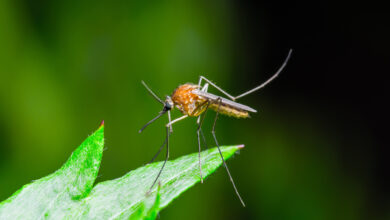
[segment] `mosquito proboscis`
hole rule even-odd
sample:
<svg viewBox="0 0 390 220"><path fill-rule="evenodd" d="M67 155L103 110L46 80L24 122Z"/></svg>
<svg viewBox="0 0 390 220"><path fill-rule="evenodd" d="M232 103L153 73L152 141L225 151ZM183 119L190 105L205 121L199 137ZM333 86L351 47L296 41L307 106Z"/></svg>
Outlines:
<svg viewBox="0 0 390 220"><path fill-rule="evenodd" d="M172 125L177 122L189 117L197 117L197 123L198 125L197 132L199 156L199 169L201 182L203 183L202 167L200 158L201 146L200 136L202 136L203 141L206 143L201 127L208 109L213 109L216 113L211 132L218 149L225 168L238 198L245 208L245 204L239 193L221 152L219 144L215 134L215 127L219 114L230 116L237 118L248 118L250 112L255 113L258 111L248 106L236 102L236 100L252 93L264 87L277 77L285 67L291 56L292 50L291 48L283 63L279 68L274 75L260 85L237 96L233 96L228 93L203 76L200 76L198 84L194 84L188 83L181 85L175 89L171 96L166 96L165 101L161 100L142 80L142 83L151 95L164 106L157 116L143 126L139 131L140 134L146 127L166 113L168 113L168 122L166 125L166 137L164 142L156 154L151 161L152 162L166 145L167 150L164 162L155 179L150 189L153 188L161 174L169 157L169 138L171 133L173 132ZM173 120L172 121L170 111L175 107L180 110L183 115L182 116ZM225 98L208 92L209 85L215 88L228 98ZM205 81L203 85L201 83Z"/></svg>

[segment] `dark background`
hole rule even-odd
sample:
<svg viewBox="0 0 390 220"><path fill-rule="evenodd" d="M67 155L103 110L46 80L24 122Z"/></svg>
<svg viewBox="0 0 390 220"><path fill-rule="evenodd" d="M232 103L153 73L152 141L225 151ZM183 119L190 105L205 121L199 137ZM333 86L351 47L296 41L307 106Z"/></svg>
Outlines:
<svg viewBox="0 0 390 220"><path fill-rule="evenodd" d="M139 81L144 80L161 96L168 94L180 83L196 82L199 75L204 75L232 94L238 94L257 85L272 75L281 64L290 47L294 49L293 55L285 71L265 89L239 101L260 111L247 121L221 117L216 131L221 144L245 144L246 148L228 163L247 208L241 208L223 169L185 193L159 214L161 219L384 219L389 218L388 169L388 145L385 139L388 97L385 92L389 55L388 18L386 8L373 2L359 3L316 1L263 1L165 1L161 2L127 1L51 1L5 0L0 3L0 157L0 200L5 199L24 184L48 174L59 168L79 143L98 126L101 119L106 121L106 149L98 182L118 177L150 160L164 136L163 127L165 119L157 122L140 135L136 131L160 110L161 106L149 97ZM171 151L172 158L197 151L194 119L175 125ZM208 116L205 126L206 131L211 128L212 114ZM209 145L213 145L211 135L207 134Z"/></svg>
<svg viewBox="0 0 390 220"><path fill-rule="evenodd" d="M388 172L388 144L385 138L388 130L385 122L388 111L387 103L389 99L385 87L389 82L386 76L388 72L389 50L388 14L383 10L383 6L374 1L363 3L354 2L308 1L267 1L260 3L253 1L237 1L238 12L242 19L242 29L249 35L240 37L245 38L245 51L249 57L260 57L259 51L264 50L270 55L266 62L271 64L276 51L280 51L290 46L295 49L294 57L289 66L288 74L283 75L279 82L280 89L271 91L273 97L291 100L297 99L309 106L304 106L297 102L294 111L315 111L318 117L322 118L327 125L332 136L338 138L338 143L333 146L326 146L336 152L342 175L352 179L360 184L365 195L360 209L356 210L361 219L381 219L389 213ZM262 30L256 28L256 22L263 20L270 33L264 43L253 43L261 36ZM252 79L256 79L256 60L247 63Z"/></svg>

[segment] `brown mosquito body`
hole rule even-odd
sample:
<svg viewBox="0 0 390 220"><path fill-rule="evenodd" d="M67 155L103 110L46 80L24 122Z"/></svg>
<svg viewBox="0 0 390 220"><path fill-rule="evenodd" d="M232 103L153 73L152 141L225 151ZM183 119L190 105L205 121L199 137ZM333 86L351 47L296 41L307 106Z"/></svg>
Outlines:
<svg viewBox="0 0 390 220"><path fill-rule="evenodd" d="M198 84L194 84L188 83L181 85L175 89L171 96L167 96L164 102L142 81L142 83L152 96L163 105L163 110L154 118L142 127L139 132L141 132L150 124L166 113L168 113L168 122L166 125L167 136L163 144L153 158L151 162L156 158L165 145L167 149L165 160L157 176L150 189L155 185L169 157L169 138L171 133L173 132L172 127L173 124L188 117L197 117L197 122L198 126L197 133L198 140L199 160L200 180L203 182L202 168L200 155L201 147L200 135L206 145L206 142L201 127L207 111L209 109L215 110L216 114L211 132L218 149L225 168L235 191L239 199L243 206L245 205L239 193L224 159L215 134L215 127L219 114L230 116L237 118L248 118L250 113L256 113L256 110L248 106L236 102L237 99L252 93L262 88L278 76L280 72L284 69L291 55L292 51L291 49L282 65L272 77L260 85L248 91L237 96L232 96L203 76L200 76ZM170 112L175 106L184 115L172 121ZM227 97L227 98L222 97L208 92L209 85L213 87ZM205 84L201 84L204 80Z"/></svg>
<svg viewBox="0 0 390 220"><path fill-rule="evenodd" d="M171 97L174 106L180 110L182 114L194 117L201 115L206 109L208 104L210 109L217 111L219 108L219 113L224 115L231 116L237 118L249 118L249 111L256 112L256 110L238 103L228 100L224 98L220 97L220 104L218 101L218 96L213 95L202 91L199 85L191 84L192 83L187 83L179 86L172 94Z"/></svg>
<svg viewBox="0 0 390 220"><path fill-rule="evenodd" d="M177 88L174 91L171 96L172 102L173 102L175 107L180 110L183 115L187 115L189 116L196 117L203 113L206 109L206 105L207 99L203 97L193 93L193 91L197 90L201 87L200 86L188 83L187 84L181 85Z"/></svg>

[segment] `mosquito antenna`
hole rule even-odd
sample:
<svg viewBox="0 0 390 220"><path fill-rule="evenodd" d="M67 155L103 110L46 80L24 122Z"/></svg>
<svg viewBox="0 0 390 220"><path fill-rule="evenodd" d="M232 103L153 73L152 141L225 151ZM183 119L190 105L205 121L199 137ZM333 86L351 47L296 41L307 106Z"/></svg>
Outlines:
<svg viewBox="0 0 390 220"><path fill-rule="evenodd" d="M159 114L160 115L158 115L154 118L145 124L139 131L140 134L146 127L159 118L167 112L169 110L164 110L166 109L162 110Z"/></svg>
<svg viewBox="0 0 390 220"><path fill-rule="evenodd" d="M247 95L258 90L262 88L268 84L273 80L280 74L287 64L290 58L292 53L292 49L290 49L288 54L282 65L279 68L275 74L266 81L260 85L240 95L235 97L235 99L237 99Z"/></svg>
<svg viewBox="0 0 390 220"><path fill-rule="evenodd" d="M144 81L141 81L141 82L148 91L156 100L162 104L164 104L164 103L152 90L148 87Z"/></svg>

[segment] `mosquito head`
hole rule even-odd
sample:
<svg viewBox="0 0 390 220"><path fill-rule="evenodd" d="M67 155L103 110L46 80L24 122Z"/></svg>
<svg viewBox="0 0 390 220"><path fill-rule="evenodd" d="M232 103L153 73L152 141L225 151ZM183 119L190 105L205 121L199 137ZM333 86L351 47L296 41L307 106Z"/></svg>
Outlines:
<svg viewBox="0 0 390 220"><path fill-rule="evenodd" d="M166 99L165 99L163 111L169 111L173 108L174 104L171 97L170 96L166 96Z"/></svg>

